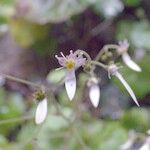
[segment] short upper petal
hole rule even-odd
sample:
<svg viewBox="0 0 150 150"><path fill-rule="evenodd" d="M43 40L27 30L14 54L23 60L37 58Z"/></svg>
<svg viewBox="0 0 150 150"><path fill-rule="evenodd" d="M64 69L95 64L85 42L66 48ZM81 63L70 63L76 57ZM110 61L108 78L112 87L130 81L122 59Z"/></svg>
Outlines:
<svg viewBox="0 0 150 150"><path fill-rule="evenodd" d="M140 72L141 72L141 68L134 62L128 54L129 53L124 53L122 56L122 58L125 64L130 68L135 71Z"/></svg>
<svg viewBox="0 0 150 150"><path fill-rule="evenodd" d="M58 57L56 54L55 58L56 57L58 61L61 66L64 66L65 64L66 59L63 57Z"/></svg>

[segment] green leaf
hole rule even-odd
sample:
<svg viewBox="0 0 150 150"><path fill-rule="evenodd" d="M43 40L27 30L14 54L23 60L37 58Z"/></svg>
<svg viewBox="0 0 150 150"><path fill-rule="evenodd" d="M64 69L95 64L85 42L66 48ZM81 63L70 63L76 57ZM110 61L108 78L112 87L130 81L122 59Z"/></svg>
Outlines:
<svg viewBox="0 0 150 150"><path fill-rule="evenodd" d="M69 1L63 0L56 0L54 1L50 0L44 1L46 2L31 0L26 0L26 3L30 6L28 7L32 8L26 15L25 13L23 17L30 21L35 22L41 24L45 24L49 22L54 23L62 22L65 21L70 18L74 15L79 13L85 10L92 2L91 0L73 0ZM35 7L36 6L38 7Z"/></svg>
<svg viewBox="0 0 150 150"><path fill-rule="evenodd" d="M147 111L145 111L147 110L143 108L139 108L135 107L137 108L132 108L132 109L127 111L123 116L121 120L123 126L127 128L128 129L133 129L139 132L139 131L141 132L145 132L149 129L150 123L149 115Z"/></svg>
<svg viewBox="0 0 150 150"><path fill-rule="evenodd" d="M140 4L141 0L123 0L124 4L127 6L136 6Z"/></svg>
<svg viewBox="0 0 150 150"><path fill-rule="evenodd" d="M97 13L98 13L102 14L105 18L109 18L114 17L119 14L119 13L123 11L124 6L122 2L119 0L112 0L106 1L100 0L96 0L96 1L93 6Z"/></svg>
<svg viewBox="0 0 150 150"><path fill-rule="evenodd" d="M3 95L4 94L2 98L3 98L0 106L0 119L1 121L9 119L13 119L17 117L21 117L23 112L24 112L25 108L25 106L23 102L22 96L16 93L17 94L8 94L7 92L3 91ZM11 122L13 123L1 124L0 132L5 135L8 135L11 130L15 129L15 128L18 124L18 122Z"/></svg>
<svg viewBox="0 0 150 150"><path fill-rule="evenodd" d="M34 44L37 41L42 40L46 35L47 37L48 29L46 25L44 26L28 22L26 20L20 19L12 19L10 22L10 24L11 32L13 36L20 46L25 47L25 48L30 46Z"/></svg>
<svg viewBox="0 0 150 150"><path fill-rule="evenodd" d="M58 70L51 70L47 76L47 81L50 83L56 84L63 80L65 78L66 70L65 69L62 69Z"/></svg>
<svg viewBox="0 0 150 150"><path fill-rule="evenodd" d="M118 122L114 122L108 121L110 122L96 121L92 121L82 127L81 130L83 131L81 131L83 138L83 139L88 146L90 146L91 149L95 149L104 150L108 149L114 150L119 149L120 145L125 142L125 141L127 138L127 131L122 127L121 126Z"/></svg>
<svg viewBox="0 0 150 150"><path fill-rule="evenodd" d="M149 43L150 35L150 23L148 21L136 22L138 21L133 21L125 20L127 21L122 21L118 23L117 30L117 38L118 40L127 39L125 38L129 39L129 40L134 47L139 48L143 48L148 51L150 51L150 41Z"/></svg>
<svg viewBox="0 0 150 150"><path fill-rule="evenodd" d="M150 77L149 79L150 72L149 67L150 61L149 56L145 56L139 63L138 61L139 66L142 68L142 72L136 72L130 69L124 65L124 67L121 71L123 76L128 83L130 85L134 92L137 97L142 98L148 94L150 93ZM120 88L125 90L122 85L119 81L115 79L115 81Z"/></svg>
<svg viewBox="0 0 150 150"><path fill-rule="evenodd" d="M8 142L6 138L2 135L0 133L0 148L1 148L8 144Z"/></svg>

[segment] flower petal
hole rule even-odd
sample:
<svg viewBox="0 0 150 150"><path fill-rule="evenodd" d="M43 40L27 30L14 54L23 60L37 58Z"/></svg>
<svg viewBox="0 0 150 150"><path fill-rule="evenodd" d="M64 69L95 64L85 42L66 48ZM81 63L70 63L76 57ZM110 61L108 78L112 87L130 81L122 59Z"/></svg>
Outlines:
<svg viewBox="0 0 150 150"><path fill-rule="evenodd" d="M150 138L149 136L146 140L146 141L139 150L150 150Z"/></svg>
<svg viewBox="0 0 150 150"><path fill-rule="evenodd" d="M5 83L5 78L2 76L0 76L0 86L3 86Z"/></svg>
<svg viewBox="0 0 150 150"><path fill-rule="evenodd" d="M72 100L74 98L76 90L76 83L75 70L71 70L73 71L68 71L66 75L65 82L65 86L69 99Z"/></svg>
<svg viewBox="0 0 150 150"><path fill-rule="evenodd" d="M150 150L150 148L148 144L146 143L138 150Z"/></svg>
<svg viewBox="0 0 150 150"><path fill-rule="evenodd" d="M122 56L122 58L125 64L130 68L134 70L134 71L141 72L141 68L134 62L128 54L129 53L124 53Z"/></svg>
<svg viewBox="0 0 150 150"><path fill-rule="evenodd" d="M56 54L55 56L61 66L64 66L66 59L63 57L58 57Z"/></svg>
<svg viewBox="0 0 150 150"><path fill-rule="evenodd" d="M136 98L134 93L128 84L124 79L121 74L117 71L114 75L120 80L127 90L134 101L137 105L138 106L140 106Z"/></svg>
<svg viewBox="0 0 150 150"><path fill-rule="evenodd" d="M89 92L89 96L92 103L94 107L97 107L99 103L100 95L100 89L98 85L99 84L95 84L91 86Z"/></svg>
<svg viewBox="0 0 150 150"><path fill-rule="evenodd" d="M40 124L45 120L47 113L47 98L44 99L38 103L37 110L36 108L35 120L36 124Z"/></svg>

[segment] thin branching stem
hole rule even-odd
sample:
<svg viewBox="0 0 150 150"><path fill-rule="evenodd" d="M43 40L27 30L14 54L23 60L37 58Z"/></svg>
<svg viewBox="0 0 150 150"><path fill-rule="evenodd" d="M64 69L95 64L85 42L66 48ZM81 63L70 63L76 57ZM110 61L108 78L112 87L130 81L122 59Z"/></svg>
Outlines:
<svg viewBox="0 0 150 150"><path fill-rule="evenodd" d="M0 121L0 125L7 124L15 122L21 122L26 120L30 120L34 118L33 116L24 116L22 117L14 118L2 120Z"/></svg>
<svg viewBox="0 0 150 150"><path fill-rule="evenodd" d="M86 56L87 60L87 61L91 61L92 60L89 54L86 52L82 50L79 50L75 51L75 54L82 54Z"/></svg>
<svg viewBox="0 0 150 150"><path fill-rule="evenodd" d="M110 44L106 45L101 49L97 55L94 60L97 61L99 61L100 60L102 55L110 49L112 50L115 49L115 50L118 49L119 46L114 44Z"/></svg>
<svg viewBox="0 0 150 150"><path fill-rule="evenodd" d="M31 86L37 88L41 88L42 86L40 84L34 83L33 82L22 79L20 79L20 78L9 75L4 74L0 74L0 75L6 79L10 80L21 83Z"/></svg>
<svg viewBox="0 0 150 150"><path fill-rule="evenodd" d="M106 70L107 70L108 66L100 62L96 61L91 61L91 64L99 66Z"/></svg>

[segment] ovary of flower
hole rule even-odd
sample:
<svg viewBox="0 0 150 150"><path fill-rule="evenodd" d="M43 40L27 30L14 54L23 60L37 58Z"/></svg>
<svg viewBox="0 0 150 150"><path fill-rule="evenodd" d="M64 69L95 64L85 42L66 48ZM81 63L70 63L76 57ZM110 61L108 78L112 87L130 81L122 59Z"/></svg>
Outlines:
<svg viewBox="0 0 150 150"><path fill-rule="evenodd" d="M70 51L70 54L66 56L64 56L64 55L61 51L61 57L58 57L56 54L56 57L59 63L62 67L66 69L65 83L65 87L69 98L71 100L74 98L76 90L76 81L75 70L81 66L85 64L86 59L82 57L82 55L77 56L77 55L72 52L74 51Z"/></svg>
<svg viewBox="0 0 150 150"><path fill-rule="evenodd" d="M40 124L43 123L47 115L47 98L45 98L39 102L38 103L36 110L35 117L35 122L36 124Z"/></svg>
<svg viewBox="0 0 150 150"><path fill-rule="evenodd" d="M135 71L140 72L141 72L141 68L133 61L127 52L129 47L129 44L127 40L123 40L125 41L121 41L119 42L119 46L117 50L118 54L122 56L122 59L125 64L130 68Z"/></svg>
<svg viewBox="0 0 150 150"><path fill-rule="evenodd" d="M140 106L138 102L134 93L128 84L123 77L118 71L118 67L114 64L113 64L109 66L108 71L109 74L112 75L116 76L121 82L124 86L134 101L137 105L138 106Z"/></svg>
<svg viewBox="0 0 150 150"><path fill-rule="evenodd" d="M91 103L92 103L94 107L98 107L99 102L100 98L100 90L97 79L94 77L93 77L88 81L89 91L89 97L91 101Z"/></svg>

